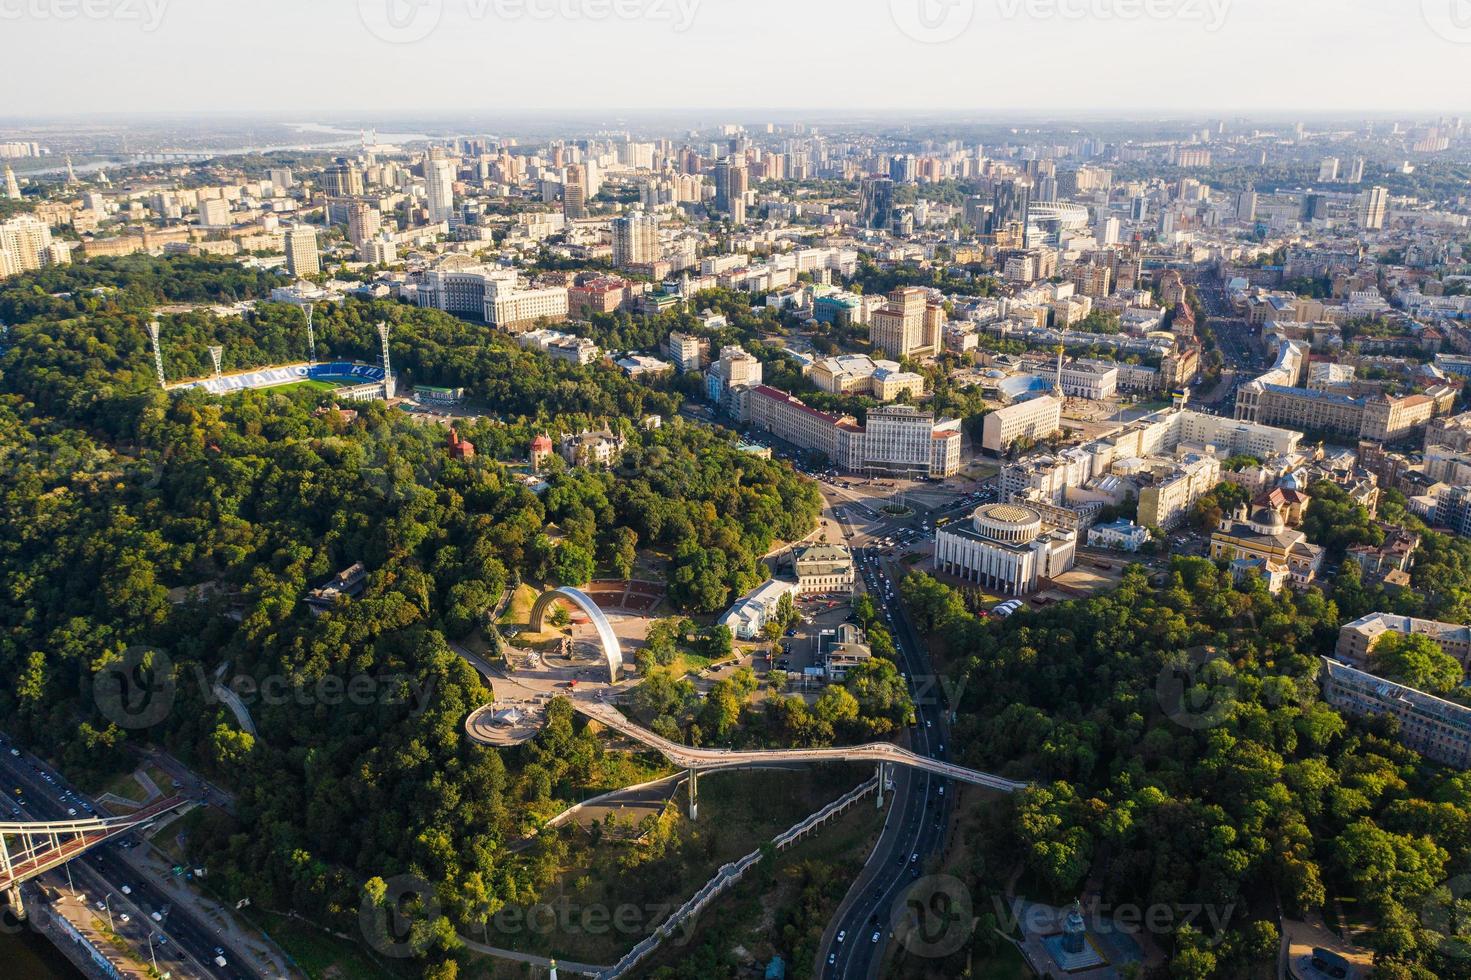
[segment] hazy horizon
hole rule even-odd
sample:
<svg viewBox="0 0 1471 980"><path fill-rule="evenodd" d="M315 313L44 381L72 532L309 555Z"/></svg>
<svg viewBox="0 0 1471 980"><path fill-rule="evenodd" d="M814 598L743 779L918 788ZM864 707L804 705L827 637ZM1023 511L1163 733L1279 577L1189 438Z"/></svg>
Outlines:
<svg viewBox="0 0 1471 980"><path fill-rule="evenodd" d="M12 120L96 118L140 113L152 116L251 115L306 121L342 116L445 118L462 114L821 112L820 106L863 106L859 114L915 113L1003 120L1025 114L1081 119L1316 114L1322 117L1457 112L1471 40L1471 2L1461 0L1296 0L1291 4L1246 0L813 0L798 4L773 0L319 0L310 4L265 0L246 8L214 0L0 0L0 47L14 77L35 79L4 113Z"/></svg>

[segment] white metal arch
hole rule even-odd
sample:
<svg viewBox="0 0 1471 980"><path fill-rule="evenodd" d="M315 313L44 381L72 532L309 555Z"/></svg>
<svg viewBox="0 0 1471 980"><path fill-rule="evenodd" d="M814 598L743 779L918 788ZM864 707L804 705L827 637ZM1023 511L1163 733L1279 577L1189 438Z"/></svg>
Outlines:
<svg viewBox="0 0 1471 980"><path fill-rule="evenodd" d="M610 681L616 683L619 679L623 660L619 641L606 617L589 596L577 589L563 586L550 591L539 597L532 609L528 626L532 632L540 633L543 629L546 610L558 599L566 598L588 615L596 630L608 664Z"/></svg>

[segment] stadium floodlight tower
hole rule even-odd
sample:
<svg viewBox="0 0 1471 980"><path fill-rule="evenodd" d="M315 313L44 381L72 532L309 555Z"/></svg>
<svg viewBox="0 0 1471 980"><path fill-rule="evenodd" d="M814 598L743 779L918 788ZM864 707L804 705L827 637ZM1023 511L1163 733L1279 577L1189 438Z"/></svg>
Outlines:
<svg viewBox="0 0 1471 980"><path fill-rule="evenodd" d="M306 320L308 344L309 361L309 365L315 367L317 363L315 348L315 343L313 322L314 304L305 302L302 306Z"/></svg>
<svg viewBox="0 0 1471 980"><path fill-rule="evenodd" d="M161 388L166 388L166 383L160 344L160 323L155 319L150 322L148 329L151 341L157 377Z"/></svg>
<svg viewBox="0 0 1471 980"><path fill-rule="evenodd" d="M220 378L221 372L223 346L213 345L208 348L213 364L215 378Z"/></svg>
<svg viewBox="0 0 1471 980"><path fill-rule="evenodd" d="M395 381L391 369L389 343L391 331L391 326L385 321L380 321L377 327L382 343L382 361L384 373L383 385L386 399L391 400L396 396Z"/></svg>

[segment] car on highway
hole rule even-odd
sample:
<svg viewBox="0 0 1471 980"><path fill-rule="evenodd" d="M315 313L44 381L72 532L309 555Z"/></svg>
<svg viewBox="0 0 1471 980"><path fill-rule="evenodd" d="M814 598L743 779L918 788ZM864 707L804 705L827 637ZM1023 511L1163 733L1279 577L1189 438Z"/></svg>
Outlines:
<svg viewBox="0 0 1471 980"><path fill-rule="evenodd" d="M840 930L835 940L839 943L844 943L846 936L846 930Z"/></svg>
<svg viewBox="0 0 1471 980"><path fill-rule="evenodd" d="M881 936L881 932L876 930L873 933L871 937L871 943L877 944L879 941Z"/></svg>

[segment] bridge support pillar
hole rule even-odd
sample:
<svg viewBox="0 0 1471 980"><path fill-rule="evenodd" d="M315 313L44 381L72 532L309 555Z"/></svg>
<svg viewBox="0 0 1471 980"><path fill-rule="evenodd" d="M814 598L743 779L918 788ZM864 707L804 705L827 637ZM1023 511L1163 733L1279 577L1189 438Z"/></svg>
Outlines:
<svg viewBox="0 0 1471 980"><path fill-rule="evenodd" d="M698 806L698 788L697 784L698 770L690 769L688 789L689 793L689 819L694 822L697 818Z"/></svg>
<svg viewBox="0 0 1471 980"><path fill-rule="evenodd" d="M881 762L876 766L876 789L875 793L876 803L876 808L882 810L884 803L884 790L885 764Z"/></svg>
<svg viewBox="0 0 1471 980"><path fill-rule="evenodd" d="M27 915L23 902L21 890L19 885L14 885L4 892L5 903L9 915L18 921L26 921Z"/></svg>

